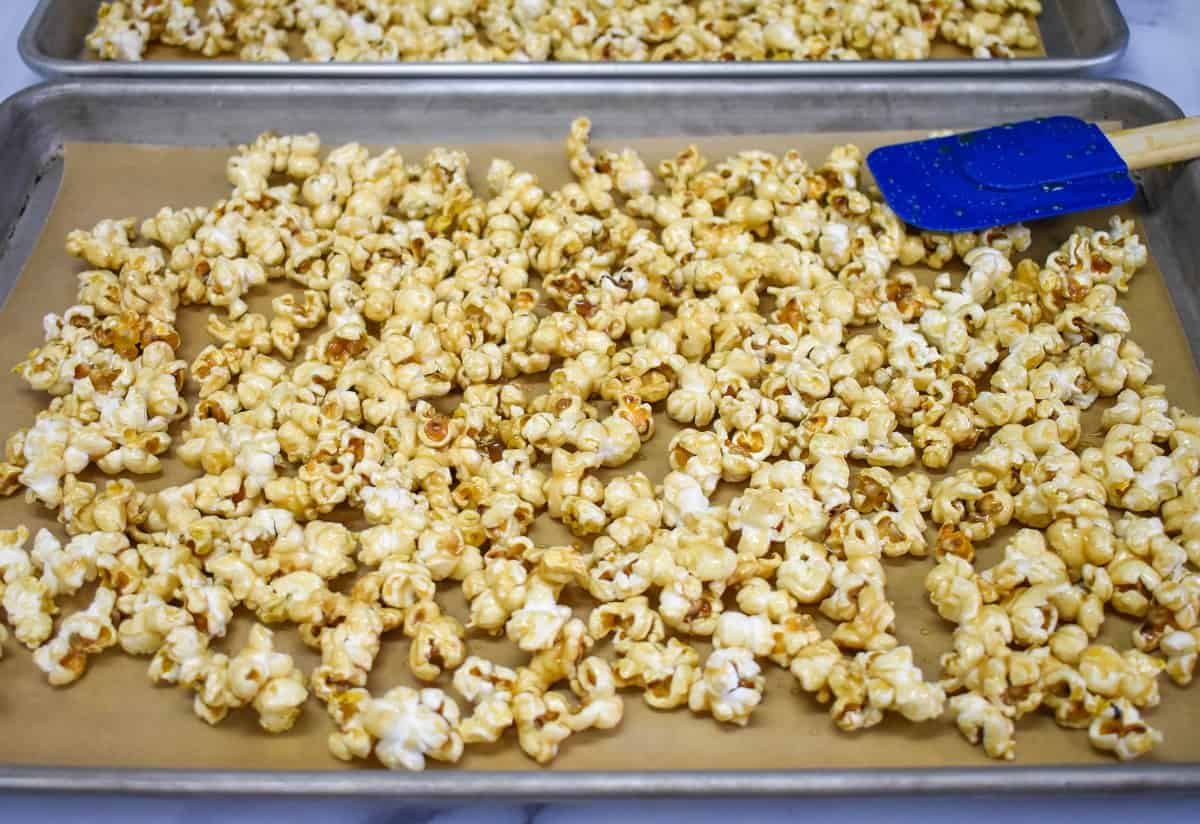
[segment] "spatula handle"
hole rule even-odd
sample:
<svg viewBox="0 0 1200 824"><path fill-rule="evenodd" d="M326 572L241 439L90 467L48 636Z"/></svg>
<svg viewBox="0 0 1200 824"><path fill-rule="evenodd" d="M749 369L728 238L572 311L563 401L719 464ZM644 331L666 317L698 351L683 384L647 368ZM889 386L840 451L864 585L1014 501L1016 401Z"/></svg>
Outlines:
<svg viewBox="0 0 1200 824"><path fill-rule="evenodd" d="M1200 117L1191 117L1183 119L1165 122L1145 127L1119 131L1108 135L1111 143L1132 170L1147 168L1200 157Z"/></svg>

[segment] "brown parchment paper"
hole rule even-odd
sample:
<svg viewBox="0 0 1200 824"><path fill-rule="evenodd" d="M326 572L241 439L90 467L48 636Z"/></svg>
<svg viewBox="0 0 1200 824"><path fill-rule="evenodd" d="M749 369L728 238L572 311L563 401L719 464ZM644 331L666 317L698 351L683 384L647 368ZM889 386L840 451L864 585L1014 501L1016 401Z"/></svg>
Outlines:
<svg viewBox="0 0 1200 824"><path fill-rule="evenodd" d="M152 685L146 675L148 659L130 657L114 648L94 658L84 679L63 690L48 686L27 652L10 638L0 665L0 763L80 766L279 769L356 769L329 756L325 740L332 727L317 699L310 698L294 730L274 737L258 730L253 710L236 711L214 728L192 715L190 691ZM948 720L914 725L891 714L879 727L857 734L839 733L815 698L800 691L790 674L768 663L766 697L745 729L724 725L684 709L665 714L649 709L635 691L625 692L625 718L616 730L588 732L568 738L552 767L539 768L521 753L511 731L498 744L467 747L461 769L645 770L977 766L998 764L967 743ZM87 267L62 250L66 232L106 217L149 216L162 206L208 205L230 191L223 173L227 150L74 143L66 147L63 185L35 250L0 313L3 360L11 365L41 340L41 317L74 303L75 274ZM1135 336L1155 361L1157 379L1167 383L1173 403L1200 411L1200 381L1161 275L1152 261L1136 279L1123 302L1132 317ZM950 629L927 602L922 583L931 559L887 561L889 595L896 604L898 637L913 647L927 677L938 677L937 656L949 647ZM1017 723L1017 765L1112 762L1091 750L1085 732L1060 730L1048 715L1036 714ZM1178 688L1162 677L1163 705L1146 714L1167 735L1151 760L1200 761L1200 738L1191 734L1200 715L1200 695ZM793 147L818 164L830 147L853 137L864 149L911 135L874 133L869 135L749 136L698 140L697 144L711 159L748 148L780 152ZM478 187L491 157L505 157L538 174L546 189L563 183L570 177L560 144L469 145L473 177ZM5 369L0 375L0 435L29 423L46 400ZM397 684L415 684L407 669L407 642L399 631L387 635L369 685L376 694ZM665 446L678 427L659 414L658 433L634 462L615 472L645 471L656 483L666 473ZM1064 240L1076 223L1102 224L1107 214L1090 214L1035 225L1033 256L1040 258ZM25 523L33 533L43 525L62 533L51 517L18 497L0 500L0 528ZM183 358L191 359L206 342L202 324L208 308L182 310ZM633 145L651 162L675 154L687 141L672 138L635 141L596 141L601 145ZM294 655L307 673L319 657L300 642L293 627L275 626L277 644ZM521 660L509 642L471 637L469 651L512 664ZM186 480L192 472L171 458L163 475L136 481L153 489ZM538 542L570 540L570 536L543 516L533 531ZM1129 623L1110 615L1104 638L1127 649ZM219 649L238 650L252 619L242 614ZM457 587L445 586L438 598L461 617L463 603ZM979 568L994 564L1001 554L999 537L980 551ZM401 147L410 160L423 155L428 146ZM259 294L251 303L261 312L268 297ZM67 610L88 603L91 588L74 603Z"/></svg>
<svg viewBox="0 0 1200 824"><path fill-rule="evenodd" d="M148 61L196 61L243 62L234 54L223 55L213 58L208 58L181 47L153 43L147 50L144 59ZM939 39L932 42L929 60L960 60L975 59L969 49ZM1033 25L1038 35L1039 43L1035 49L1017 49L1013 52L1017 58L1024 59L1047 57L1039 26L1035 21ZM289 37L287 52L293 62L305 62L306 52L300 37L294 35ZM82 57L87 60L96 61L100 58L95 51L85 48Z"/></svg>

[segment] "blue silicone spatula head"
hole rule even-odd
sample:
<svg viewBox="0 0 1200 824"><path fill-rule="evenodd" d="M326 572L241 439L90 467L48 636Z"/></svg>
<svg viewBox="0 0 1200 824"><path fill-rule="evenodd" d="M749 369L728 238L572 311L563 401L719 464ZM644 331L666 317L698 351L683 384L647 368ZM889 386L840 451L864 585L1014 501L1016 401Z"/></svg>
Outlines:
<svg viewBox="0 0 1200 824"><path fill-rule="evenodd" d="M901 219L914 227L941 232L964 232L1120 204L1132 199L1136 189L1124 160L1097 126L1072 117L1061 116L1032 120L949 136L882 147L871 152L866 161L886 201Z"/></svg>

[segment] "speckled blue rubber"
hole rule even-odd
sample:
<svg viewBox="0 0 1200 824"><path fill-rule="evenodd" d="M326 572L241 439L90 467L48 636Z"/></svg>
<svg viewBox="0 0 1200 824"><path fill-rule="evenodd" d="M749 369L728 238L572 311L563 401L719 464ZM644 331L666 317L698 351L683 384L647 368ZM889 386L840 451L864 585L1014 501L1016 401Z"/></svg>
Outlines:
<svg viewBox="0 0 1200 824"><path fill-rule="evenodd" d="M908 225L943 232L970 231L1120 204L1132 198L1136 190L1125 163L1098 127L1073 117L1049 117L949 136L879 148L868 154L867 163L888 204Z"/></svg>

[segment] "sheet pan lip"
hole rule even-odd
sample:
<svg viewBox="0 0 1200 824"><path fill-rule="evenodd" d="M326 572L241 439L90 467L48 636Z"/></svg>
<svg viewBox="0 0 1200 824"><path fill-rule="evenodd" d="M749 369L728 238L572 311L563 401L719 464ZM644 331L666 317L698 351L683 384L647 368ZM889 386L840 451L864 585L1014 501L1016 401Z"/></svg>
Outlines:
<svg viewBox="0 0 1200 824"><path fill-rule="evenodd" d="M474 772L439 770L421 773L399 773L382 770L332 771L265 771L19 767L0 768L0 791L67 792L80 794L133 793L145 795L190 795L205 794L320 797L342 796L456 800L502 798L523 800L652 797L894 796L931 793L981 793L996 794L1118 791L1139 794L1200 789L1200 763L1166 765L1063 766L1047 767L990 766L929 769L873 769L629 772L614 771Z"/></svg>
<svg viewBox="0 0 1200 824"><path fill-rule="evenodd" d="M741 78L788 77L856 78L896 75L908 78L938 76L1014 76L1069 75L1109 67L1119 60L1128 46L1131 33L1116 0L1095 0L1099 14L1110 21L1116 33L1099 52L1081 56L988 60L955 59L912 61L816 61L788 63L785 68L773 61L749 61L741 63L680 62L642 63L397 63L253 63L242 61L175 61L107 62L57 58L44 52L37 42L54 0L40 0L21 31L17 50L28 67L43 76L140 77L263 77L286 78L324 77L353 78L451 78L492 77L510 80L555 77L591 77L608 79L729 76Z"/></svg>
<svg viewBox="0 0 1200 824"><path fill-rule="evenodd" d="M925 77L903 78L840 78L864 92L888 87L913 94L925 87L944 90L948 83L964 87L964 94L976 89L983 94L1027 94L1031 84L1102 94L1112 92L1135 98L1165 120L1184 117L1182 109L1167 95L1147 85L1130 80L1082 76L1049 78L945 78ZM65 76L48 79L16 93L0 103L0 117L21 110L31 110L49 100L78 94L139 97L152 93L212 93L203 78L140 78L135 81L112 77L88 78ZM432 90L446 78L399 79L298 78L281 88L276 80L265 78L236 78L224 87L231 93L305 94L326 91L348 96L390 96L399 92L415 97L427 84ZM714 84L734 86L743 95L767 94L790 91L818 91L826 87L831 78L771 78L745 88L738 78L672 78L654 83L657 91L685 91L689 85L711 89ZM623 94L634 96L644 93L644 79L628 78L612 81L598 79L574 80L548 76L523 87L562 86L552 91L583 94L600 90L610 95ZM483 77L459 81L452 94L513 89L505 78Z"/></svg>
<svg viewBox="0 0 1200 824"><path fill-rule="evenodd" d="M474 772L435 770L420 774L392 774L381 770L335 771L261 771L82 768L0 765L0 791L99 793L345 796L386 796L423 799L664 797L904 795L918 793L1017 793L1106 791L1141 792L1200 790L1200 763L1146 764L1114 766L1015 766L983 765L957 768L626 772ZM0 123L8 123L52 100L93 93L145 98L147 92L202 91L205 85L195 80L163 79L132 83L113 80L63 79L29 88L0 105ZM1104 79L1063 78L1035 81L1040 85L1095 95L1109 94L1140 105L1157 117L1170 117L1180 109L1163 94L1136 83ZM322 90L361 95L392 94L415 86L401 81L346 83L312 78L287 86L288 91ZM987 82L964 78L948 81L964 88L977 86L1014 94L1030 82L1015 79ZM905 90L924 84L945 86L946 80L876 79L854 84L863 89L887 86ZM765 88L817 90L827 84L813 78L772 81ZM279 95L278 84L262 80L244 80L234 85L239 90ZM635 94L644 85L630 80L615 87L598 82L588 87ZM498 79L475 79L464 86L474 90L502 84ZM687 86L700 81L675 80L670 85ZM580 86L549 79L547 85Z"/></svg>

